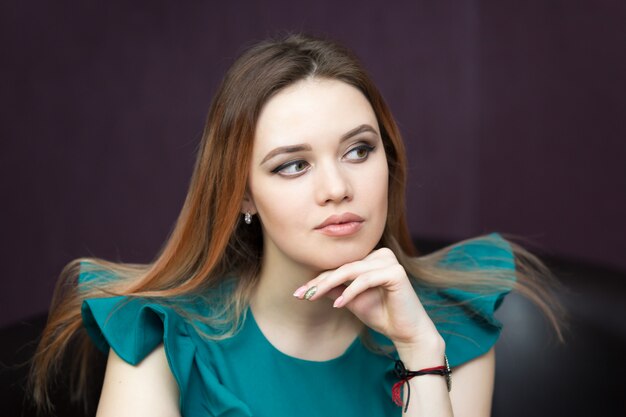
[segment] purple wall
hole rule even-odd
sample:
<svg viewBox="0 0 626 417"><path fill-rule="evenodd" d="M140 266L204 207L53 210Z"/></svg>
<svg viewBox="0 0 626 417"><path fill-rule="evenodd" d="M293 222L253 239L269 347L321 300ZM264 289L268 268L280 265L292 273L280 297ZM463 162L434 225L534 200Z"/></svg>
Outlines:
<svg viewBox="0 0 626 417"><path fill-rule="evenodd" d="M244 45L284 30L327 34L351 46L361 57L394 110L407 143L410 161L409 211L412 232L417 236L454 240L495 230L531 237L542 251L625 270L626 154L626 52L626 3L617 1L573 2L565 1L492 2L470 1L448 5L443 2L407 1L391 10L383 4L367 7L360 1L339 5L327 0L307 3L282 0L263 6L259 1L247 6L213 2L122 2L10 1L0 4L0 33L3 55L0 65L0 137L3 145L0 160L3 230L0 246L4 270L0 300L0 326L47 309L55 279L65 263L77 256L94 256L134 262L149 261L165 239L182 204L209 101L223 73Z"/></svg>

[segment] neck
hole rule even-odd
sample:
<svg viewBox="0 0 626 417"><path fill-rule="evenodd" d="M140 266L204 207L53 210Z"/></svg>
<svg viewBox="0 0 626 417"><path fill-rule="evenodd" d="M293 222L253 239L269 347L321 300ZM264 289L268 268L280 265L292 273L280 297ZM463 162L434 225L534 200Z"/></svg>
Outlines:
<svg viewBox="0 0 626 417"><path fill-rule="evenodd" d="M341 355L357 336L363 327L362 323L346 308L337 309L332 307L333 300L322 298L312 302L295 298L292 293L299 287L318 275L322 271L315 271L295 263L264 262L260 273L259 280L250 300L250 306L257 323L266 337L274 346L288 355L311 360L327 360ZM314 352L310 347L315 346Z"/></svg>
<svg viewBox="0 0 626 417"><path fill-rule="evenodd" d="M322 298L313 302L298 299L293 296L294 291L299 287L317 276L322 271L314 271L300 265L292 264L277 264L265 263L261 270L258 283L251 300L251 306L256 316L261 315L278 318L283 322L294 327L316 327L330 324L334 321L346 315L347 310L332 308L332 299Z"/></svg>

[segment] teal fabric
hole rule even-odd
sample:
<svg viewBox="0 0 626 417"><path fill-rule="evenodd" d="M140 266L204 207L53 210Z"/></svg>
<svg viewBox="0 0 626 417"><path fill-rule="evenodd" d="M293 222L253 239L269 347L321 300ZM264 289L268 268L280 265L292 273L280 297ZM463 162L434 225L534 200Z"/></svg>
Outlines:
<svg viewBox="0 0 626 417"><path fill-rule="evenodd" d="M364 347L359 337L340 357L324 362L307 361L285 355L270 344L259 329L250 310L242 328L234 337L219 341L206 340L198 331L211 332L210 328L197 321L194 325L181 317L174 306L142 298L111 297L85 300L82 310L84 325L97 347L105 353L111 348L126 362L135 365L160 344L164 344L169 365L180 389L180 408L183 416L256 416L260 417L301 416L401 416L401 409L393 404L391 397L394 358L375 354ZM417 287L418 294L429 314L436 315L444 310L446 319L436 325L446 341L446 350L451 366L458 366L488 351L496 343L502 325L492 316L508 290L495 290L490 294L480 296L455 289L438 290ZM508 273L514 280L514 261L510 246L495 233L485 239L455 247L440 265L453 269L491 269ZM99 279L113 278L92 271L81 273L80 283L96 285ZM183 307L198 314L210 314L209 306L190 302ZM373 339L381 344L392 344L385 336L371 331ZM436 307L447 303L445 308Z"/></svg>

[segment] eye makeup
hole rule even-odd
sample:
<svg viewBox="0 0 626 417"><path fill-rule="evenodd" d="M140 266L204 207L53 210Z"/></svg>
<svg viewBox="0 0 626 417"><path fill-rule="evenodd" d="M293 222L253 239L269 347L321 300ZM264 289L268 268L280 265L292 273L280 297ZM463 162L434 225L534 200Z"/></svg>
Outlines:
<svg viewBox="0 0 626 417"><path fill-rule="evenodd" d="M310 164L305 159L296 159L281 164L270 171L273 174L278 174L287 177L295 177L305 172L310 168ZM350 149L342 156L342 160L354 163L360 163L366 161L371 153L376 150L376 146L363 142L359 142Z"/></svg>
<svg viewBox="0 0 626 417"><path fill-rule="evenodd" d="M377 148L374 146L366 143L362 143L350 149L344 156L344 159L349 160L355 162L361 162L367 160L368 156ZM352 154L354 154L355 158L347 157ZM358 154L364 151L364 154L360 155Z"/></svg>
<svg viewBox="0 0 626 417"><path fill-rule="evenodd" d="M305 160L301 160L290 161L282 164L275 168L270 172L273 174L277 174L285 176L295 176L305 171L310 165ZM287 172L291 169L296 169L292 172Z"/></svg>

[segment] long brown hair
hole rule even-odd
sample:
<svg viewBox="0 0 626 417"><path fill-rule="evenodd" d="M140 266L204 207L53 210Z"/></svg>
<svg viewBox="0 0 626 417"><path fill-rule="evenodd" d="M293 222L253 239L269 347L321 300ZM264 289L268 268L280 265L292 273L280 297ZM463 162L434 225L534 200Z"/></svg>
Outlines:
<svg viewBox="0 0 626 417"><path fill-rule="evenodd" d="M82 327L80 310L83 299L112 294L159 298L166 298L199 293L218 284L227 276L238 276L237 286L229 300L228 319L232 323L230 335L240 322L251 290L255 284L263 250L260 224L256 221L251 225L242 225L240 210L246 187L256 122L262 108L269 98L285 87L308 77L316 77L340 80L358 89L369 101L377 117L389 166L388 209L387 222L380 244L391 248L413 278L434 286L453 285L465 286L469 284L514 286L532 298L546 313L558 331L558 319L542 277L549 275L540 262L517 245L512 245L516 258L525 260L530 267L519 269L516 283L501 275L445 270L436 266L449 249L445 249L429 257L417 258L407 227L404 201L406 173L405 151L399 130L384 99L355 56L342 46L331 41L300 35L291 35L281 39L264 41L247 50L230 68L214 98L209 112L186 199L171 235L154 261L145 265L112 263L97 259L79 259L70 263L62 273L56 288L47 325L43 333L31 370L34 400L41 406L50 406L48 388L69 345L77 346L79 361L75 396L80 397L86 381L86 367L92 347ZM80 269L86 267L110 271L117 279L88 287L78 285L77 278Z"/></svg>

